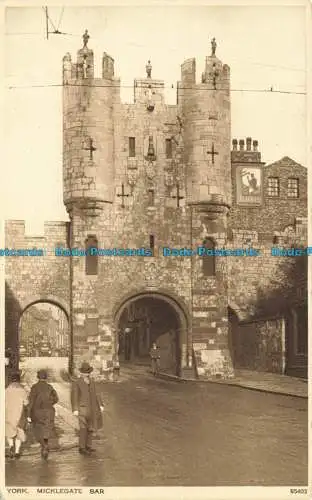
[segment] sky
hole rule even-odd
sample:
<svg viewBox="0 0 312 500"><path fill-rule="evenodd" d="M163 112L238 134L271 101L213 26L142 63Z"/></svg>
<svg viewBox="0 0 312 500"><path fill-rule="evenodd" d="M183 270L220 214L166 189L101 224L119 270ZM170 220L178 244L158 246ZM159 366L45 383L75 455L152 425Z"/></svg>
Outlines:
<svg viewBox="0 0 312 500"><path fill-rule="evenodd" d="M248 136L258 140L263 162L269 164L287 155L307 167L306 69L307 65L305 8L299 5L294 7L279 6L217 6L190 6L88 7L49 7L48 12L54 26L67 35L45 35L45 15L42 7L11 7L6 9L5 26L5 147L4 156L5 176L0 188L0 211L5 219L25 219L27 233L41 234L44 220L68 220L62 197L62 57L69 51L75 60L77 51L82 47L82 35L87 28L90 35L89 46L95 53L95 75L100 77L102 52L108 52L115 60L115 75L121 78L121 97L124 102L132 102L134 78L146 77L145 68L147 60L151 58L153 78L165 80L166 88L180 80L180 66L185 59L196 56L198 82L204 68L205 58L211 51L210 41L214 36L217 41L217 56L231 68L232 107L232 138L244 138ZM168 104L176 104L176 90L168 88L165 93ZM268 90L272 87L275 92L254 92Z"/></svg>

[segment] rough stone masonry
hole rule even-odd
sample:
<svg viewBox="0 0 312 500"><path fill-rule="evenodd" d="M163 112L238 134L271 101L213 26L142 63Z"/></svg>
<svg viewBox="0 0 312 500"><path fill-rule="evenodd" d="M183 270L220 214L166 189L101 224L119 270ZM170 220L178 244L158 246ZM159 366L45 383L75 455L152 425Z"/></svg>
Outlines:
<svg viewBox="0 0 312 500"><path fill-rule="evenodd" d="M134 104L124 104L120 98L120 81L114 74L114 59L104 52L102 59L102 74L99 79L94 72L94 56L86 37L74 63L68 53L63 60L63 195L70 222L47 223L41 240L26 236L24 221L6 221L6 246L10 248L46 248L48 253L41 257L6 257L6 343L17 348L19 320L26 307L40 301L48 301L62 308L69 319L74 369L84 358L90 361L101 371L112 370L119 362L119 338L122 314L140 300L148 317L152 302L161 301L160 317L170 313L175 317L177 373L206 379L233 377L233 367L245 358L238 346L240 322L270 321L273 315L284 321L286 311L306 303L306 278L304 269L298 271L298 259L271 256L272 244L305 244L307 208L306 169L288 157L266 167L261 159L257 141L234 139L231 151L231 113L230 68L216 56L216 44L213 40L211 55L207 56L200 84L196 78L196 60L190 59L181 64L181 80L177 86L177 105L167 105L164 98L165 82L154 78L150 60L146 67L146 77L134 80ZM228 257L216 256L164 257L162 247L195 249L200 245L211 251L223 248L257 248L261 250L259 257ZM146 249L146 256L55 256L55 248L70 249ZM167 334L165 318L159 334Z"/></svg>

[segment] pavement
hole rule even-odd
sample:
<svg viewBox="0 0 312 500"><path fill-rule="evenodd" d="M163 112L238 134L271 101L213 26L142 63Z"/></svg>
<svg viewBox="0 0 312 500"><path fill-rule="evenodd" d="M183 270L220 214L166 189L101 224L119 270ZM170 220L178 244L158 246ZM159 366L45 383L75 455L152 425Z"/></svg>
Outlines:
<svg viewBox="0 0 312 500"><path fill-rule="evenodd" d="M301 486L307 484L308 458L308 399L215 383L178 383L173 380L152 377L147 367L122 366L119 381L102 383L102 392L106 403L103 415L103 428L93 440L96 451L92 458L79 456L77 446L77 419L72 414L70 404L70 385L60 378L50 381L58 392L61 404L57 406L56 424L58 440L46 464L41 458L36 443L27 442L20 460L7 460L5 469L7 486L172 486L290 486Z"/></svg>
<svg viewBox="0 0 312 500"><path fill-rule="evenodd" d="M236 370L235 379L219 383L225 383L229 385L233 385L244 388L249 389L271 393L273 393L295 397L308 398L308 380L274 373L262 372L247 370Z"/></svg>
<svg viewBox="0 0 312 500"><path fill-rule="evenodd" d="M269 373L246 370L236 370L234 379L211 381L199 381L203 384L215 384L238 387L251 390L267 393L287 396L306 399L308 398L308 385L307 380L293 377L289 377L278 374ZM61 425L66 425L67 431L63 437L59 439L60 447L68 447L71 438L70 435L76 435L79 428L78 419L72 413L71 409L70 388L70 384L57 377L53 385L59 396L59 403L55 406L57 417ZM119 384L128 381L135 381L139 382L142 378L152 376L149 367L139 364L122 367L120 375L114 382L107 381L101 384L105 394L105 384ZM161 372L159 375L160 380L164 380L168 383L181 382L189 383L193 382L198 384L199 380L185 379Z"/></svg>
<svg viewBox="0 0 312 500"><path fill-rule="evenodd" d="M192 383L203 385L215 384L227 386L239 387L245 389L267 393L305 399L308 399L308 385L307 380L298 378L285 376L278 374L269 373L246 370L236 370L234 379L211 381L206 381L191 379L183 379L164 372L159 373L159 383L165 382L170 385L176 383L184 383L188 384ZM51 382L59 397L59 403L55 405L56 417L57 436L52 446L56 449L64 450L77 447L77 432L79 428L78 419L72 413L70 395L70 383L64 381L57 369L52 372ZM100 382L105 393L105 384L121 384L131 381L138 384L144 377L153 378L149 366L142 364L133 365L133 364L122 366L119 376L112 381ZM24 367L25 372L24 379L25 388L29 391L32 384L36 381L35 370L37 366L33 369L29 365ZM31 440L28 451L31 455L33 449L36 454L36 448L40 447L33 438Z"/></svg>
<svg viewBox="0 0 312 500"><path fill-rule="evenodd" d="M235 369L235 378L224 380L211 380L207 381L195 379L185 379L163 372L159 373L159 378L180 382L191 383L189 382L209 384L213 383L225 385L235 386L252 390L304 398L308 398L308 380L301 378L291 377L275 373L263 372L239 369ZM121 368L121 377L128 378L130 373L137 376L150 373L149 366L139 365L129 365Z"/></svg>

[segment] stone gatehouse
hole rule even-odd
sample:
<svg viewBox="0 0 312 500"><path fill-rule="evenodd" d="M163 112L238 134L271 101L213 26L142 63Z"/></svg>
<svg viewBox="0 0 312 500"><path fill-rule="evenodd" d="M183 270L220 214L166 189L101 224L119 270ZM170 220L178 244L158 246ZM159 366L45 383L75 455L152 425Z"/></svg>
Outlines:
<svg viewBox="0 0 312 500"><path fill-rule="evenodd" d="M164 98L164 81L153 78L151 62L146 64L146 77L134 80L134 104L122 103L120 97L120 81L114 74L114 59L103 53L101 78L94 76L94 56L86 37L75 62L68 53L63 60L63 198L69 217L69 222L46 222L43 237L26 236L24 221L6 221L6 248L24 249L38 248L43 250L43 256L6 256L6 345L18 350L19 322L24 310L38 302L49 302L62 308L69 319L72 369L83 359L89 359L101 371L132 360L147 359L150 343L155 340L160 345L162 369L180 376L196 376L200 378L233 377L235 367L304 374L307 366L307 257L272 256L272 249L306 246L307 190L307 169L287 157L267 166L262 161L257 140L231 140L231 113L230 68L217 57L215 42L205 61L201 83L197 83L195 58L181 64L181 80L178 84L176 105L167 105ZM221 255L225 250L238 253L246 255Z"/></svg>

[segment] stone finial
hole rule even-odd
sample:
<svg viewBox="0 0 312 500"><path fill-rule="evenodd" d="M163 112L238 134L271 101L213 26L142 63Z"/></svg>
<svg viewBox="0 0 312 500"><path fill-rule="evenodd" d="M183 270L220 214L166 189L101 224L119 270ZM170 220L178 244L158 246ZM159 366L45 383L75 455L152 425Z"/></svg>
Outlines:
<svg viewBox="0 0 312 500"><path fill-rule="evenodd" d="M253 149L256 153L258 150L258 142L259 141L255 140L253 142Z"/></svg>
<svg viewBox="0 0 312 500"><path fill-rule="evenodd" d="M252 138L248 137L246 139L246 149L247 151L251 151Z"/></svg>
<svg viewBox="0 0 312 500"><path fill-rule="evenodd" d="M245 142L242 138L240 141L239 139L239 147L240 151L244 151L244 146Z"/></svg>
<svg viewBox="0 0 312 500"><path fill-rule="evenodd" d="M90 37L88 33L88 30L86 29L84 34L83 37L83 48L87 48L87 45Z"/></svg>
<svg viewBox="0 0 312 500"><path fill-rule="evenodd" d="M152 69L151 62L149 59L148 62L146 66L146 71L148 79L149 78L151 78L151 73Z"/></svg>
<svg viewBox="0 0 312 500"><path fill-rule="evenodd" d="M211 55L214 56L216 55L216 51L217 45L215 38L213 38L211 42L211 44L212 50Z"/></svg>
<svg viewBox="0 0 312 500"><path fill-rule="evenodd" d="M237 149L238 142L237 139L233 139L232 141L233 151L236 151Z"/></svg>

